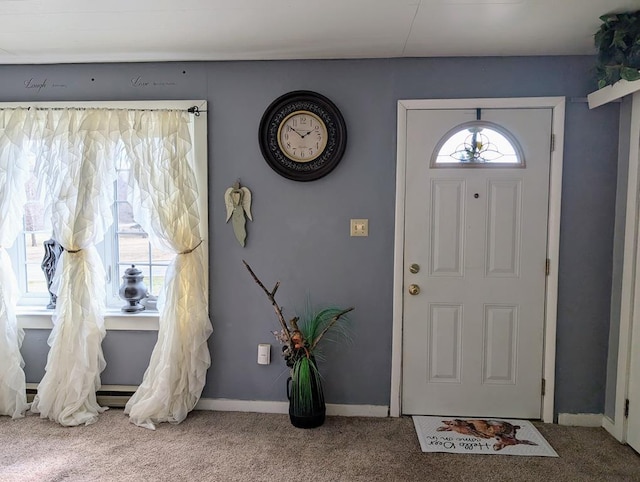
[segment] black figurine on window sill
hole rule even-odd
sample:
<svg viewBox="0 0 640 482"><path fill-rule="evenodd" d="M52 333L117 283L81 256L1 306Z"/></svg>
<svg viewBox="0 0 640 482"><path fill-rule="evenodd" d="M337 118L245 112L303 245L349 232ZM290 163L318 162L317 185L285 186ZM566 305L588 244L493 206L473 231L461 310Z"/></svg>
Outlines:
<svg viewBox="0 0 640 482"><path fill-rule="evenodd" d="M48 240L43 242L45 253L41 266L47 283L47 288L50 295L50 302L47 306L47 309L55 309L56 306L57 296L50 291L58 260L64 248L57 242L53 239Z"/></svg>

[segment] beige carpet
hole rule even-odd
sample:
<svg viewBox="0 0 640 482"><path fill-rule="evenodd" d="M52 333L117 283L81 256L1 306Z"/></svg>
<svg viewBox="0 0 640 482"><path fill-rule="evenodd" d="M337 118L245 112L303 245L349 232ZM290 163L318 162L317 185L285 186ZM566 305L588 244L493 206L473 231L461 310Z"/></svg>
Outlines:
<svg viewBox="0 0 640 482"><path fill-rule="evenodd" d="M640 456L627 446L621 445L602 429L534 424L557 451L560 458L489 456L432 453L422 453L411 418L357 418L329 417L322 427L310 431L291 427L287 415L196 411L180 425L161 424L155 432L133 426L119 409L111 409L100 416L98 423L85 427L65 428L31 414L24 419L14 421L0 416L0 482L141 481L512 481L640 481Z"/></svg>

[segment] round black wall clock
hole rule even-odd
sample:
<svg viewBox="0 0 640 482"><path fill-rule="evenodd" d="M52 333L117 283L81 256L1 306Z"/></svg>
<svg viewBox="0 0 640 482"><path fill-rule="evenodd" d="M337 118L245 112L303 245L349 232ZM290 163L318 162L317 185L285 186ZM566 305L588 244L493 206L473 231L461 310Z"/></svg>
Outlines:
<svg viewBox="0 0 640 482"><path fill-rule="evenodd" d="M285 94L278 98L267 108L262 117L259 129L259 143L262 154L272 169L286 178L298 181L310 181L318 179L326 175L335 168L343 156L346 146L347 134L344 120L338 108L327 98L315 92L299 90Z"/></svg>

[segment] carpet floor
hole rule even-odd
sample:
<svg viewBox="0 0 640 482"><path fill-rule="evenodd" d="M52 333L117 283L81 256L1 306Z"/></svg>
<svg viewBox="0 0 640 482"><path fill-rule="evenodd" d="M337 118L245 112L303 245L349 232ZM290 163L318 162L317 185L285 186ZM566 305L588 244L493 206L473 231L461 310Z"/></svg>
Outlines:
<svg viewBox="0 0 640 482"><path fill-rule="evenodd" d="M98 423L88 426L65 428L31 414L19 421L0 416L0 482L151 481L460 481L640 481L640 455L627 446L620 444L601 428L572 427L535 423L536 427L559 454L559 458L429 453L422 453L411 417L392 418L328 417L324 425L316 429L306 430L293 428L286 415L225 412L195 411L180 425L160 424L155 432L134 426L119 409L111 409L100 415Z"/></svg>

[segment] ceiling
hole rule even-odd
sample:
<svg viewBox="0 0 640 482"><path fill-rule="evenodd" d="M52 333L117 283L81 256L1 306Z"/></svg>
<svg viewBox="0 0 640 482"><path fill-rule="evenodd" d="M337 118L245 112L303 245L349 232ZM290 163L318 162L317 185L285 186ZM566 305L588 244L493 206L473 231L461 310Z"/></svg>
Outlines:
<svg viewBox="0 0 640 482"><path fill-rule="evenodd" d="M600 25L599 16L607 13L640 10L640 0L225 0L110 0L101 2L88 0L0 0L0 64L157 61L353 58L543 55L594 54L593 35Z"/></svg>

